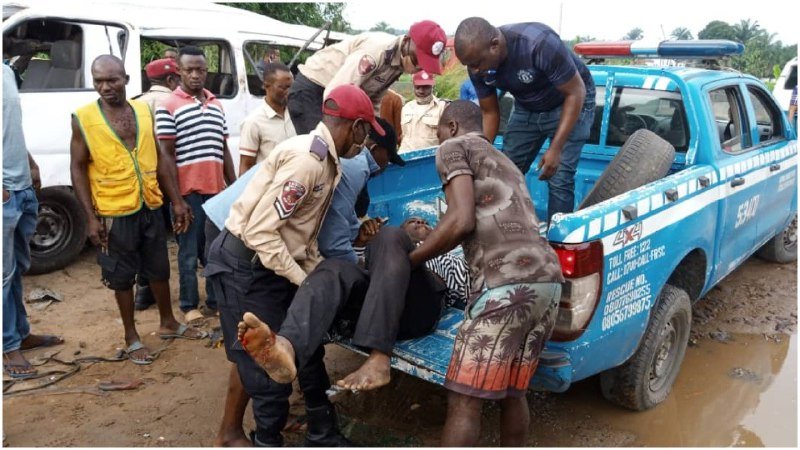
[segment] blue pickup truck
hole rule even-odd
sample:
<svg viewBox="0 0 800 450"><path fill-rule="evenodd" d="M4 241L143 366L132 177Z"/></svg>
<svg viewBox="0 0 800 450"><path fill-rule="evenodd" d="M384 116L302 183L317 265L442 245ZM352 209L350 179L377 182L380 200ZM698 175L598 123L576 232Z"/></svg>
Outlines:
<svg viewBox="0 0 800 450"><path fill-rule="evenodd" d="M566 280L553 336L547 344L530 388L563 393L574 382L599 373L603 395L612 402L637 411L651 408L666 398L679 370L689 338L692 303L703 297L711 288L753 254L780 263L796 260L797 190L795 133L766 86L754 77L718 67L716 58L743 52L743 45L727 41L666 41L649 48L636 43L583 43L574 50L592 62L589 66L597 88L595 120L589 140L584 147L576 176L576 212L554 216L548 228L542 230L558 254ZM370 183L371 216L388 217L395 226L409 215L420 215L434 223L446 206L434 163L435 149L424 149L407 155L405 168L391 168ZM450 307L442 317L435 332L419 339L398 342L392 360L393 368L442 385L462 311ZM650 58L695 58L694 67L615 66L602 63L605 57ZM548 186L529 172L527 182L539 216L546 217Z"/></svg>

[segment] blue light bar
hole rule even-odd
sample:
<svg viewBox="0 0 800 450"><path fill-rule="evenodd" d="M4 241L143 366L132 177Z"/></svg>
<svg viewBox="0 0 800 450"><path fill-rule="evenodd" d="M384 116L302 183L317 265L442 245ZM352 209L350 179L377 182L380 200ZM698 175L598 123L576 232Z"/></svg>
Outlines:
<svg viewBox="0 0 800 450"><path fill-rule="evenodd" d="M637 41L591 42L584 42L574 45L574 51L583 57L592 58L623 58L627 57L642 58L669 58L673 59L688 58L710 58L731 56L743 54L744 44L727 40L669 40L659 42Z"/></svg>

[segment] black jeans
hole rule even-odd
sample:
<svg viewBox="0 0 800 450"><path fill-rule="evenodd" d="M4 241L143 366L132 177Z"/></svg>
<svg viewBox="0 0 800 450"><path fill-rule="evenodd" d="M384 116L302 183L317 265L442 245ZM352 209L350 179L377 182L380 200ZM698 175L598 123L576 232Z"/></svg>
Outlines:
<svg viewBox="0 0 800 450"><path fill-rule="evenodd" d="M297 291L279 333L290 341L294 347L298 367L303 368L314 361L315 351L323 341L327 331L337 319L351 319L356 321L352 342L359 346L391 354L395 341L420 337L433 331L442 312L446 285L423 266L412 270L407 255L414 247L404 230L394 227L385 227L366 248L367 270L347 261L328 259L322 262L306 279Z"/></svg>
<svg viewBox="0 0 800 450"><path fill-rule="evenodd" d="M237 323L242 320L244 312L251 312L275 330L280 328L297 289L288 279L277 275L271 270L264 268L260 262L237 255L221 246L226 239L239 240L224 229L211 245L206 275L212 286L217 291L221 325L228 359L236 364L245 391L251 396L256 425L256 437L261 443L282 444L281 431L286 423L289 410L288 399L292 391L292 384L279 384L270 379L265 372L246 352L237 339ZM307 408L331 405L325 393L331 385L323 362L324 348L319 344L311 353L307 364L298 371L298 381L303 392Z"/></svg>
<svg viewBox="0 0 800 450"><path fill-rule="evenodd" d="M322 108L324 91L324 87L318 85L298 72L293 83L288 96L288 109L297 135L307 134L315 128L322 119Z"/></svg>

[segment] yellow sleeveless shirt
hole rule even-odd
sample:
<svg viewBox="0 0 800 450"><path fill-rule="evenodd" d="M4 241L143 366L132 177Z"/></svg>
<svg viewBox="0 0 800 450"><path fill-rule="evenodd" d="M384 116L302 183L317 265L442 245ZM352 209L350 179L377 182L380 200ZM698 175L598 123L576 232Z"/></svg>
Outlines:
<svg viewBox="0 0 800 450"><path fill-rule="evenodd" d="M77 119L90 154L88 173L93 205L99 216L114 217L130 215L139 211L143 204L152 210L160 207L163 202L157 179L157 153L153 130L153 117L146 103L134 100L128 100L134 112L137 127L135 148L129 151L108 122L100 107L99 100L78 109L74 114Z"/></svg>

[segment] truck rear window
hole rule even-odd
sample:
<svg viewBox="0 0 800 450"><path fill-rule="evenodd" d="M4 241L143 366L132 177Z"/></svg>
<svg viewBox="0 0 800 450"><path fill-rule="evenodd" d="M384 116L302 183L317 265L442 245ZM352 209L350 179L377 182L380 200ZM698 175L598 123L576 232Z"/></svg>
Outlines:
<svg viewBox="0 0 800 450"><path fill-rule="evenodd" d="M673 145L677 152L686 152L690 136L682 98L680 92L674 92L627 87L621 87L615 89L608 127L606 144L612 146L622 146L629 136L634 132L643 128L650 130L669 142Z"/></svg>

